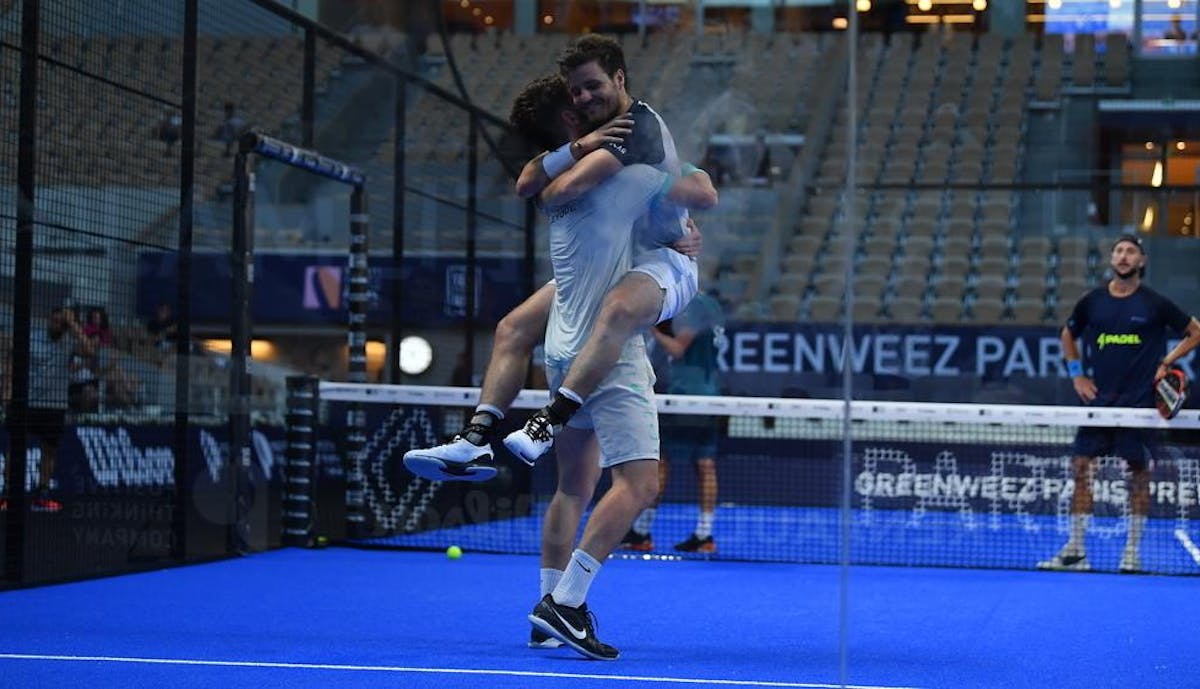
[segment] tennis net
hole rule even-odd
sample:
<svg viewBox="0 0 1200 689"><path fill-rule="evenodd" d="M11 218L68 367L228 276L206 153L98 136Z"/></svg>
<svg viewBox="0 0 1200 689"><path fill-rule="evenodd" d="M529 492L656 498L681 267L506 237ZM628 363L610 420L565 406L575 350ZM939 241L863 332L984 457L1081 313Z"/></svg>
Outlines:
<svg viewBox="0 0 1200 689"><path fill-rule="evenodd" d="M1079 426L1148 429L1154 439L1148 518L1138 544L1141 571L1171 574L1200 574L1200 506L1200 412L1188 409L1168 423L1150 409L927 403L659 395L660 420L671 471L649 530L653 546L623 551L638 556L697 557L677 549L700 525L699 486L691 455L703 428L716 428L717 507L711 524L715 550L701 556L748 561L839 563L839 532L843 513L850 516L850 562L864 564L1031 569L1054 555L1071 534L1072 441ZM547 454L532 471L507 454L499 440L494 443L501 474L487 483L429 482L409 475L400 459L408 449L439 444L459 430L476 402L478 389L319 382L311 399L322 408L318 445L330 464L344 465L350 540L366 545L442 549L454 543L470 551L536 553L542 516L555 487L555 456ZM1116 572L1130 533L1130 475L1122 458L1099 456L1091 482L1095 505L1086 526L1087 555L1093 569ZM851 492L849 511L842 511L845 413L849 412ZM534 410L546 402L546 391L523 391L513 409ZM498 436L520 425L529 411L513 411Z"/></svg>

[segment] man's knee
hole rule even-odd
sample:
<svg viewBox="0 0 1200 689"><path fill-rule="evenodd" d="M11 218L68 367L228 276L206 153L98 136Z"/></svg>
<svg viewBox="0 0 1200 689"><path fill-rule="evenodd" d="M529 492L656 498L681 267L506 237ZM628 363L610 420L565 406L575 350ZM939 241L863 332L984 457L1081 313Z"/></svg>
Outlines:
<svg viewBox="0 0 1200 689"><path fill-rule="evenodd" d="M523 318L521 313L513 311L503 317L497 325L495 332L494 347L499 349L514 350L532 350L542 333L536 331L527 318Z"/></svg>

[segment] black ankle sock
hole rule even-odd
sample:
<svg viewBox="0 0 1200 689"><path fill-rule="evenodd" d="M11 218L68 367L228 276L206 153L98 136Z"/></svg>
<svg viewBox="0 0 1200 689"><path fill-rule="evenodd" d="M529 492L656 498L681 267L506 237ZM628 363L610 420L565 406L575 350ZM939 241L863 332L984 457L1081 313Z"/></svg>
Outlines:
<svg viewBox="0 0 1200 689"><path fill-rule="evenodd" d="M580 409L581 404L565 396L561 392L556 392L550 404L543 408L543 410L547 416L555 425L563 425Z"/></svg>
<svg viewBox="0 0 1200 689"><path fill-rule="evenodd" d="M477 446L481 446L491 442L499 418L493 413L481 410L476 410L471 418L467 426L460 435L469 442Z"/></svg>

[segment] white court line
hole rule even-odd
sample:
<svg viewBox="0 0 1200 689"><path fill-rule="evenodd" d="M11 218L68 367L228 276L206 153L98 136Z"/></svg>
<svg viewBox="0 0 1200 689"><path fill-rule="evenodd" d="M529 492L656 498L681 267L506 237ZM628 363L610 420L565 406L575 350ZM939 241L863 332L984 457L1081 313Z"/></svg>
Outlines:
<svg viewBox="0 0 1200 689"><path fill-rule="evenodd" d="M731 686L779 687L805 689L837 689L844 686L848 689L915 689L910 687L899 687L868 685L844 685L820 683L784 682L755 680L699 679L668 677L634 676L479 669L439 668L309 663L266 662L102 656L88 656L0 653L0 659L139 664L225 667L234 667L408 673L483 675L580 679Z"/></svg>
<svg viewBox="0 0 1200 689"><path fill-rule="evenodd" d="M1200 548L1191 539L1187 532L1181 528L1177 528L1174 532L1176 537L1198 566L1200 566Z"/></svg>

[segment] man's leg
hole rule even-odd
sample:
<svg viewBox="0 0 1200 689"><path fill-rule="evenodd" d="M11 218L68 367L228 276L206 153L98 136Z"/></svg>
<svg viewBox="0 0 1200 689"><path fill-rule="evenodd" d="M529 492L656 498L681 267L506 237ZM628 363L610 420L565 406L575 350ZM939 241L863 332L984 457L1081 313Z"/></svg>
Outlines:
<svg viewBox="0 0 1200 689"><path fill-rule="evenodd" d="M551 403L531 417L524 427L506 437L504 441L508 449L531 465L553 446L555 430L567 422L610 372L620 355L625 343L642 329L656 322L662 309L663 290L654 279L643 273L633 271L626 274L607 294L594 327L578 356L574 359L562 384L554 393Z"/></svg>
<svg viewBox="0 0 1200 689"><path fill-rule="evenodd" d="M602 471L598 459L598 445L595 434L589 429L585 430L566 427L560 436L557 453L558 461L558 487L548 507L543 524L541 562L543 568L552 568L561 572L569 562L578 528L584 511L590 503Z"/></svg>
<svg viewBox="0 0 1200 689"><path fill-rule="evenodd" d="M600 476L598 444L594 432L567 427L563 430L558 445L558 484L543 521L541 548L541 567L539 575L539 600L552 592L557 586L570 559L573 545L583 513L590 503ZM557 648L563 643L534 626L529 643L530 648Z"/></svg>
<svg viewBox="0 0 1200 689"><path fill-rule="evenodd" d="M654 550L654 545L651 533L657 511L668 483L670 463L665 449L660 455L658 475L659 490L652 504L640 512L619 546L622 549L641 552L648 552Z"/></svg>
<svg viewBox="0 0 1200 689"><path fill-rule="evenodd" d="M1140 541L1146 525L1150 503L1149 487L1150 483L1150 473L1147 465L1130 466L1130 519L1127 540L1119 566L1119 571L1126 573L1135 573L1141 571L1140 557Z"/></svg>
<svg viewBox="0 0 1200 689"><path fill-rule="evenodd" d="M1091 569L1086 557L1086 547L1085 538L1093 507L1092 480L1095 462L1093 457L1078 455L1073 460L1073 471L1074 487L1070 510L1070 535L1068 541L1054 558L1038 563L1039 569L1060 569L1083 570Z"/></svg>
<svg viewBox="0 0 1200 689"><path fill-rule="evenodd" d="M448 443L431 448L410 450L404 454L404 464L415 475L432 480L485 481L496 475L496 468L490 464L493 455L490 445L497 425L524 384L532 351L543 339L555 291L554 283L548 283L502 318L496 329L492 351L481 389L479 404L467 425Z"/></svg>
<svg viewBox="0 0 1200 689"><path fill-rule="evenodd" d="M553 592L540 601L528 618L536 627L569 645L575 650L592 659L613 660L620 654L617 649L596 639L586 604L586 595L603 562L616 547L638 513L653 501L658 491L656 460L648 459L625 462L612 468L612 485L592 511L579 546L572 554L561 579Z"/></svg>

